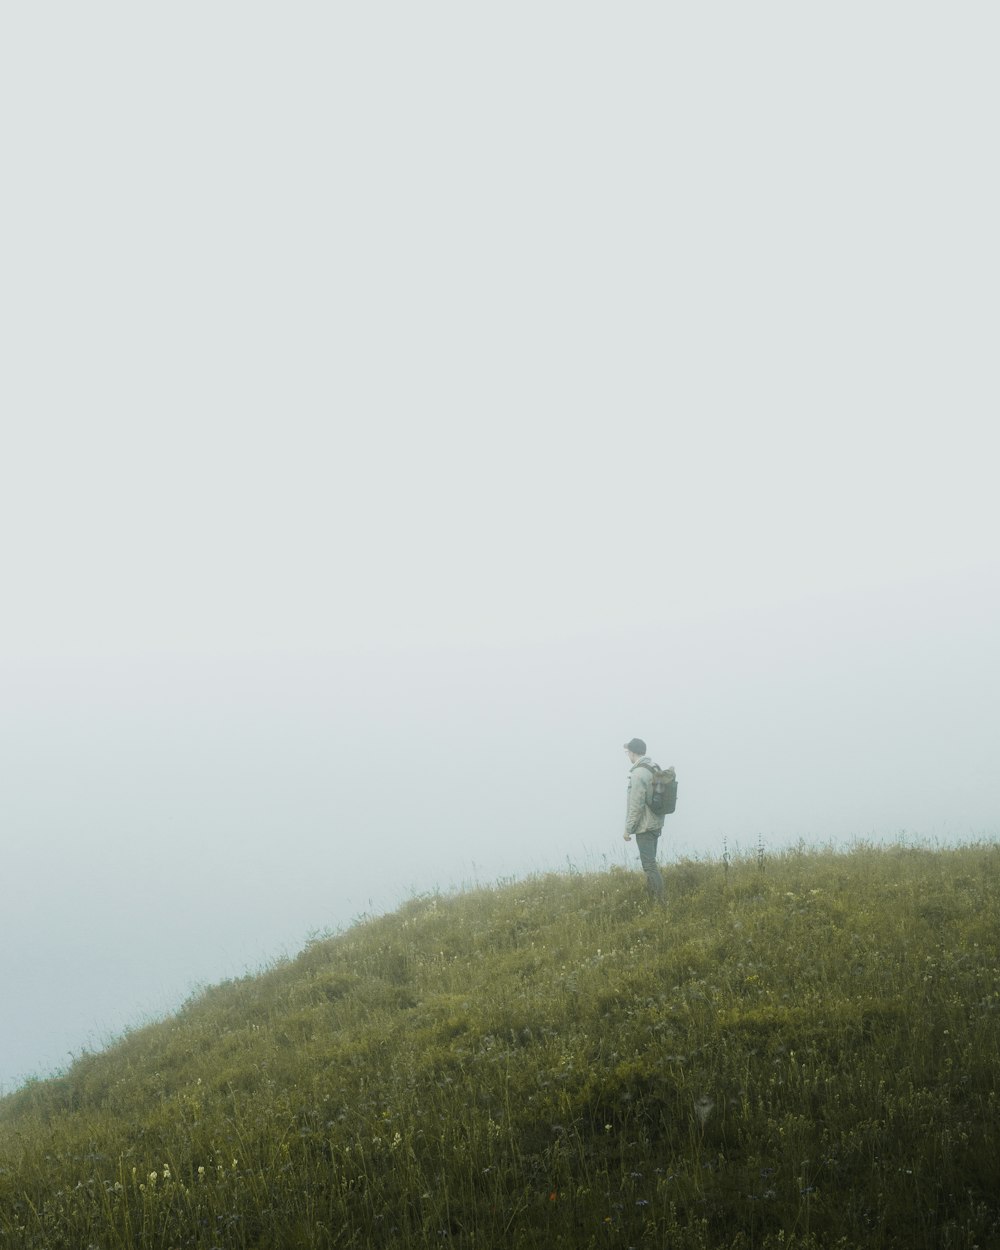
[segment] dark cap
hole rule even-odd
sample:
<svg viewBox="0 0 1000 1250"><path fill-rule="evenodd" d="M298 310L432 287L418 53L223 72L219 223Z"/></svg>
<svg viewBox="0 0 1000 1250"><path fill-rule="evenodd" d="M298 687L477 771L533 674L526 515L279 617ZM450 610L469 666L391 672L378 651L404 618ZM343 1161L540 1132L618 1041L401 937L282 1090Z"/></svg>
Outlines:
<svg viewBox="0 0 1000 1250"><path fill-rule="evenodd" d="M634 738L624 745L625 749L640 755L646 755L646 744L642 739Z"/></svg>

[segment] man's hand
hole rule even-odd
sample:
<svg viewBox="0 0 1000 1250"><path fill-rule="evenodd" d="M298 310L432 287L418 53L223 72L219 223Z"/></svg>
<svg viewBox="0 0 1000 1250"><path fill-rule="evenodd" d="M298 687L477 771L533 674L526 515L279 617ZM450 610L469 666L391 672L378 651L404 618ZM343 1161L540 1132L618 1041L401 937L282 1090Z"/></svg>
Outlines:
<svg viewBox="0 0 1000 1250"><path fill-rule="evenodd" d="M631 841L632 835L628 832L624 832L624 840L627 842Z"/></svg>

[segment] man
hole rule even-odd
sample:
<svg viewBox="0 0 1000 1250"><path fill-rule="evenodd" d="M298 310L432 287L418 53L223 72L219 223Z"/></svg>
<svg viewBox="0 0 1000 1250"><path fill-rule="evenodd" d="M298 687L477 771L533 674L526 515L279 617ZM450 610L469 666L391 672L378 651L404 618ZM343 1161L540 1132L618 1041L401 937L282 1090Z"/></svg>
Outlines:
<svg viewBox="0 0 1000 1250"><path fill-rule="evenodd" d="M629 779L624 839L627 843L635 837L643 870L645 874L648 893L656 903L662 905L666 902L664 884L656 860L658 841L665 817L654 813L648 805L653 773L656 767L646 753L646 744L642 739L634 738L624 745L631 764Z"/></svg>

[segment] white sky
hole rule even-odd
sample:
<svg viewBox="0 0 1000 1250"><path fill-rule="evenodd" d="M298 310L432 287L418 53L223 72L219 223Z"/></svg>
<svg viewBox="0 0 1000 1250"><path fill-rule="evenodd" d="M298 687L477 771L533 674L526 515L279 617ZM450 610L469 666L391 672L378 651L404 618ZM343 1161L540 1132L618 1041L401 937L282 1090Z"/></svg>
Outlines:
<svg viewBox="0 0 1000 1250"><path fill-rule="evenodd" d="M944 840L997 836L998 579L996 457L1000 186L995 158L1000 18L990 4L176 5L7 6L0 16L0 115L5 189L0 231L2 612L0 627L3 869L0 1086L51 1068L207 983L298 948L308 934L429 889L573 864L635 863L621 839L625 739L639 733L681 779L664 858L743 847L906 835Z"/></svg>

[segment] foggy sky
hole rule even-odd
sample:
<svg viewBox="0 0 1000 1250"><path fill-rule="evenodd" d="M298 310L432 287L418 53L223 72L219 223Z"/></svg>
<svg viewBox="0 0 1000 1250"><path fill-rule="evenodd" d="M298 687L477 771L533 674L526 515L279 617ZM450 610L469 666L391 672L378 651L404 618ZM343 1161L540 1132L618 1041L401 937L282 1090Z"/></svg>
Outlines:
<svg viewBox="0 0 1000 1250"><path fill-rule="evenodd" d="M1000 92L991 63L999 19L985 6L844 6L825 13L790 7L574 6L297 8L222 5L141 12L118 4L0 16L0 91L9 176L4 241L1 501L4 584L0 645L3 866L0 1087L52 1070L220 978L240 974L411 894L567 867L636 866L621 837L628 737L640 735L681 784L660 858L899 837L947 841L997 837L998 580L995 469L998 178L990 152Z"/></svg>

